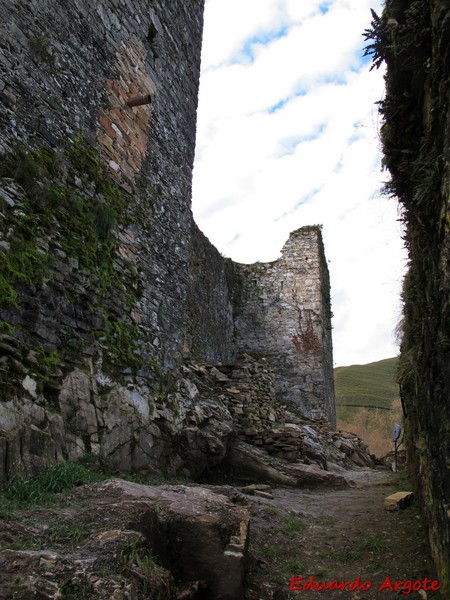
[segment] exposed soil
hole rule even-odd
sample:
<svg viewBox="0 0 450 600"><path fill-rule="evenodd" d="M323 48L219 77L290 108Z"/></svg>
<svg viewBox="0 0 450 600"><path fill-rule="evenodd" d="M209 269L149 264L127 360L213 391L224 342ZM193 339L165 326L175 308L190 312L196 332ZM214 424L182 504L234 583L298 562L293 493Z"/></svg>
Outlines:
<svg viewBox="0 0 450 600"><path fill-rule="evenodd" d="M401 474L367 469L350 473L356 487L342 490L305 490L279 488L273 490L274 500L255 498L252 509L248 600L295 598L321 599L378 600L405 597L437 600L445 597L437 591L412 591L407 595L408 587L401 587L396 591L389 589L387 578L394 587L396 582L435 579L434 569L429 556L425 534L417 507L413 504L404 510L389 512L383 509L385 497L397 491L409 491L410 487ZM301 589L289 592L291 577L304 577L293 582L298 589L312 575L315 582L352 582L360 577L361 586L366 581L372 583L369 591L354 589L323 590ZM385 589L379 589L383 582L387 583Z"/></svg>
<svg viewBox="0 0 450 600"><path fill-rule="evenodd" d="M246 600L286 600L306 598L310 600L340 599L357 600L380 600L407 597L419 600L443 600L444 596L437 591L412 591L407 595L408 588L389 589L389 583L423 581L425 577L432 581L435 577L418 508L414 504L403 510L388 512L383 507L385 497L397 491L409 491L409 486L402 474L368 469L347 472L347 478L353 479L353 486L345 489L323 488L312 490L293 488L272 488L273 499L239 494L237 485L206 485L219 494L224 493L240 504L247 503L251 512L251 525ZM83 494L75 493L61 498L60 506L17 511L0 524L0 548L61 551L76 557L78 549L96 532L108 531L113 533L123 526L120 505L109 512L107 517L83 500ZM113 585L114 578L124 580L129 573L136 574L136 567L127 568L123 549L113 546L111 552L105 554L99 564L104 564L109 575L102 574L102 586ZM370 583L370 589L365 591L349 584L343 589L300 589L313 576L315 584L334 581L340 584L357 581ZM91 598L90 587L83 594L74 583L63 597L71 600ZM148 594L148 586L134 598L167 597ZM21 599L30 597L16 591L7 597ZM204 595L192 594L182 598L209 598ZM290 591L292 577L297 589ZM54 567L47 565L49 577ZM152 590L153 579L146 579ZM54 560L50 555L46 560L53 564ZM384 581L386 589L379 591Z"/></svg>

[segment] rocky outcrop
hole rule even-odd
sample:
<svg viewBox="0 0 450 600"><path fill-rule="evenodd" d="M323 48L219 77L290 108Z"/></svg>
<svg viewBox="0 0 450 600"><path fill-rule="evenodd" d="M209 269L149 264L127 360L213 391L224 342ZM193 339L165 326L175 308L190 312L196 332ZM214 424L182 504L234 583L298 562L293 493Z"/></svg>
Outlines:
<svg viewBox="0 0 450 600"><path fill-rule="evenodd" d="M243 442L236 442L231 448L227 458L227 465L231 470L234 476L248 478L255 481L268 482L279 485L303 487L324 485L333 486L348 486L346 480L340 475L326 471L317 466L296 462L292 463L271 457L264 451Z"/></svg>
<svg viewBox="0 0 450 600"><path fill-rule="evenodd" d="M182 473L197 476L222 461L234 432L232 417L223 405L199 398L194 384L183 378L175 382L173 392L159 396L139 386L119 386L104 374L95 374L75 369L64 380L53 409L49 411L41 394L35 398L25 395L0 405L0 474L4 481L13 476L24 476L36 474L61 459L75 460L91 452L107 467L119 472Z"/></svg>
<svg viewBox="0 0 450 600"><path fill-rule="evenodd" d="M152 474L178 474L198 478L212 471L226 460L235 439L248 443L275 460L282 473L285 463L309 465L324 472L323 481L331 480L325 472L358 466L375 466L367 448L357 436L334 431L326 421L312 421L295 416L276 401L274 373L265 359L256 360L243 354L236 363L224 365L187 365L170 381L161 381L160 391L133 384L119 385L101 369L101 362L91 363L91 372L75 368L63 380L50 410L42 392L38 392L37 378L26 375L22 382L23 395L0 405L0 474L5 482L13 475L20 476L34 475L62 459L77 460L87 453L93 454L104 466L117 472L146 472Z"/></svg>
<svg viewBox="0 0 450 600"><path fill-rule="evenodd" d="M55 600L62 597L80 597L95 600L129 600L148 597L148 593L163 600L187 600L203 596L215 600L238 600L242 598L249 538L249 513L245 507L233 505L226 497L201 487L167 486L152 487L118 480L113 480L100 484L79 488L72 499L68 496L65 510L57 518L49 509L45 523L38 519L32 532L15 523L4 524L0 536L3 543L10 545L27 535L46 539L46 550L0 550L0 597L9 598L20 591L20 599L39 597L43 600Z"/></svg>
<svg viewBox="0 0 450 600"><path fill-rule="evenodd" d="M195 381L199 399L203 402L213 400L218 406L223 405L229 410L239 440L258 447L274 457L290 461L316 465L326 470L335 466L350 468L357 466L364 467L372 467L376 464L364 442L355 434L335 431L326 419L313 420L299 417L287 410L285 405L279 402L276 392L276 376L268 361L264 358L256 359L247 354L241 354L233 364L203 365L192 364L187 371L191 381Z"/></svg>

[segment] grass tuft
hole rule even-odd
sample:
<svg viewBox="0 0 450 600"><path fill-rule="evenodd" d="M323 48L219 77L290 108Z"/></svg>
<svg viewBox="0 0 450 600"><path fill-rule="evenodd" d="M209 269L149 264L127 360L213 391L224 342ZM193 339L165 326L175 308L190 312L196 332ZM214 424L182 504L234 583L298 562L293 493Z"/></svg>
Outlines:
<svg viewBox="0 0 450 600"><path fill-rule="evenodd" d="M18 477L11 479L3 493L0 497L0 504L8 504L11 508L16 507L35 506L44 505L50 503L54 500L55 494L66 492L82 484L94 482L99 480L99 476L93 473L79 463L71 461L64 461L55 465L41 474L29 480L24 480Z"/></svg>
<svg viewBox="0 0 450 600"><path fill-rule="evenodd" d="M281 531L286 534L293 537L298 533L302 532L306 529L306 525L303 520L297 517L288 517L285 521L282 527L281 526Z"/></svg>

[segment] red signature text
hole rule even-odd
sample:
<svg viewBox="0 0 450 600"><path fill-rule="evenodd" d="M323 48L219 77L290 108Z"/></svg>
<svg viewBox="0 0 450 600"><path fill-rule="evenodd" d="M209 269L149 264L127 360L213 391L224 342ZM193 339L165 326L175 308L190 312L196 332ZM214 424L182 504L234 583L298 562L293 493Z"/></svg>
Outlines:
<svg viewBox="0 0 450 600"><path fill-rule="evenodd" d="M328 581L316 581L313 575L307 578L301 576L297 577L292 577L290 581L290 591L302 591L313 590L322 591L331 590L354 591L369 591L372 587L372 582L367 580L363 582L359 576L355 579L351 581L339 581L335 579ZM378 587L378 591L389 590L406 595L422 590L426 591L436 591L440 589L439 580L433 580L427 577L421 580L392 581L390 577L386 577L382 584Z"/></svg>

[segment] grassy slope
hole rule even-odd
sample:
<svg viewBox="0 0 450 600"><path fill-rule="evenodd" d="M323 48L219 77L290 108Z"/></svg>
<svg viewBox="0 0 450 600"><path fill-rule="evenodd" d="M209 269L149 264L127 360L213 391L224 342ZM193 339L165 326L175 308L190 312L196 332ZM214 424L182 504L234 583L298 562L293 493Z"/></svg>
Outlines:
<svg viewBox="0 0 450 600"><path fill-rule="evenodd" d="M394 380L398 362L398 358L391 358L364 365L355 365L343 367L339 367L334 370L335 378L336 402L338 407L351 405L356 406L366 406L384 408L391 408L393 401L398 398L398 387Z"/></svg>
<svg viewBox="0 0 450 600"><path fill-rule="evenodd" d="M378 456L382 456L392 449L392 432L394 423L402 423L402 413L397 384L394 382L398 361L396 357L364 365L355 365L335 368L335 382L337 413L337 423L338 429L356 433L367 443L371 451Z"/></svg>

